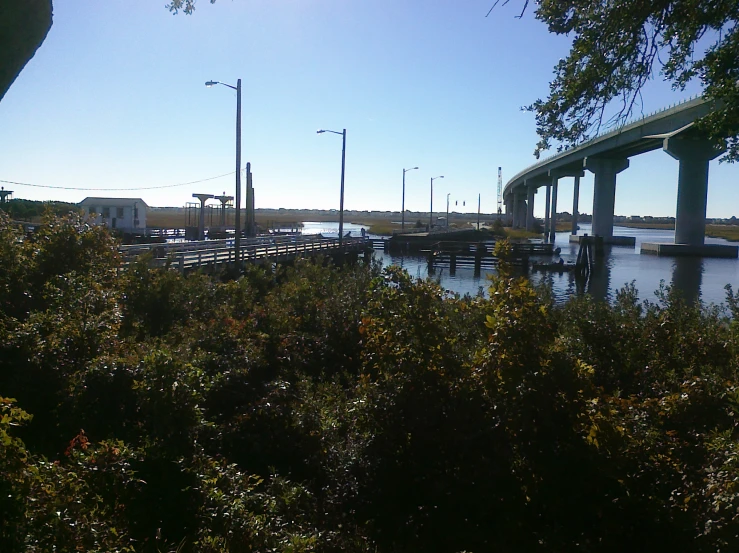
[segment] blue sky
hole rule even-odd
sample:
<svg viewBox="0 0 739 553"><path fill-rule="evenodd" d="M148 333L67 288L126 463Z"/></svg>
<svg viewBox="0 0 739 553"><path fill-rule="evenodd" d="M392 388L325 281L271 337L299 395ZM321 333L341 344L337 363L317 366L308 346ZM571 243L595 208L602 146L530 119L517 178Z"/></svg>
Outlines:
<svg viewBox="0 0 739 553"><path fill-rule="evenodd" d="M53 26L47 39L0 103L0 179L45 185L87 188L126 188L164 186L207 178L234 171L235 93L225 87L205 88L207 79L243 84L243 162L251 161L258 208L338 208L342 138L330 134L316 135L317 128L347 129L346 209L400 210L402 168L420 166L406 175L406 208L428 211L430 176L446 175L434 183L434 207L443 210L447 194L474 210L480 192L483 212L495 211L497 167L502 165L504 181L532 162L536 137L533 115L519 109L546 94L554 63L568 52L568 38L551 35L531 14L516 20L520 6L514 2L484 18L493 0L405 0L219 0L214 4L200 0L193 16L169 14L162 0L56 0ZM660 151L631 159L631 167L619 176L616 204L617 214L675 216L678 163ZM186 186L129 192L65 190L8 185L19 198L79 201L88 195L141 197L152 206L183 206L194 192L233 194L233 176ZM708 217L739 215L738 166L711 162ZM697 88L675 94L666 83L654 82L645 91L645 113L697 93ZM581 186L580 211L592 210L592 174L586 174ZM571 210L572 179L561 180L559 210ZM535 213L543 215L543 202L540 198Z"/></svg>

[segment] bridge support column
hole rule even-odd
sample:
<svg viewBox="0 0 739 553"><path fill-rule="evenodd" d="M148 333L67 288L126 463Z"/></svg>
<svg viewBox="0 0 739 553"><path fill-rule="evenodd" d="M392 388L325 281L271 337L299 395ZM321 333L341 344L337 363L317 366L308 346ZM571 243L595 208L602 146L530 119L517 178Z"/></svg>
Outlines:
<svg viewBox="0 0 739 553"><path fill-rule="evenodd" d="M584 170L578 166L565 166L549 170L548 175L551 180L553 192L551 209L552 209L550 237L553 242L556 234L556 218L558 194L558 179L565 177L575 177L574 206L573 211L577 212L577 204L579 193L579 180L584 174ZM576 223L576 216L573 212L573 217L575 221L573 224L573 229L577 228Z"/></svg>
<svg viewBox="0 0 739 553"><path fill-rule="evenodd" d="M512 228L515 229L519 228L519 220L518 216L519 212L519 204L520 202L518 193L514 192L513 195L513 203L512 224Z"/></svg>
<svg viewBox="0 0 739 553"><path fill-rule="evenodd" d="M527 206L525 192L519 191L515 191L513 194L513 222L512 227L515 229L521 229L526 223Z"/></svg>
<svg viewBox="0 0 739 553"><path fill-rule="evenodd" d="M625 158L602 158L590 157L584 159L584 167L594 173L594 186L592 234L603 237L607 243L613 236L613 223L615 202L616 180L617 174L629 167L629 160Z"/></svg>
<svg viewBox="0 0 739 553"><path fill-rule="evenodd" d="M536 185L527 185L528 194L527 203L526 230L532 233L534 226L534 201L536 190Z"/></svg>
<svg viewBox="0 0 739 553"><path fill-rule="evenodd" d="M550 227L550 214L551 192L551 185L547 183L546 188L546 200L545 209L544 232L544 236L545 240L548 239Z"/></svg>
<svg viewBox="0 0 739 553"><path fill-rule="evenodd" d="M549 238L553 242L555 241L556 225L557 198L558 190L558 177L553 177L552 181L551 202L550 230Z"/></svg>
<svg viewBox="0 0 739 553"><path fill-rule="evenodd" d="M579 194L580 180L580 176L575 176L574 184L573 199L572 224L571 231L572 235L577 235L578 225Z"/></svg>
<svg viewBox="0 0 739 553"><path fill-rule="evenodd" d="M518 228L525 228L526 224L528 209L526 197L526 193L522 192L519 200L518 217Z"/></svg>
<svg viewBox="0 0 739 553"><path fill-rule="evenodd" d="M693 246L703 246L705 242L706 210L707 200L709 161L721 155L723 151L715 148L711 143L705 140L693 140L671 137L664 140L663 150L679 162L679 169L675 237L675 243Z"/></svg>

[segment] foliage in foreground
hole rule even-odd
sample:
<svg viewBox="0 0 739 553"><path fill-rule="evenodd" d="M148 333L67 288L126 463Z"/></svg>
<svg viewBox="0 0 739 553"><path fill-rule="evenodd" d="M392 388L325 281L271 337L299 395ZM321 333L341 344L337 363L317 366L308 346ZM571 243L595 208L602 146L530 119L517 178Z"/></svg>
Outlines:
<svg viewBox="0 0 739 553"><path fill-rule="evenodd" d="M736 325L716 309L688 307L667 289L655 303L638 303L634 289L625 287L612 307L583 298L559 307L525 281L503 275L491 282L489 299L452 296L430 281L417 281L396 267L341 268L308 262L275 270L255 266L237 281L151 269L143 263L119 272L114 243L102 229L85 226L77 219L51 220L32 239L22 240L3 217L0 221L0 399L0 551L42 551L231 552L270 551L505 551L735 551L738 543L737 348ZM739 299L729 292L727 307L737 321Z"/></svg>

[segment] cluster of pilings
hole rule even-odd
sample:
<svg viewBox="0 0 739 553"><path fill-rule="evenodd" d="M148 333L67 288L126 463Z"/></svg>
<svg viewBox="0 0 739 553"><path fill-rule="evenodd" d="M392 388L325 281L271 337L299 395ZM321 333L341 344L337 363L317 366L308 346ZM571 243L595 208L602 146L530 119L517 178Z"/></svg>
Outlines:
<svg viewBox="0 0 739 553"><path fill-rule="evenodd" d="M188 208L188 222L186 235L189 239L204 240L206 232L206 208L211 206L207 206L206 202L211 199L217 199L221 204L217 206L219 222L215 225L219 228L213 229L212 216L208 233L208 237L224 238L227 234L227 230L231 225L228 219L227 214L230 209L241 209L233 204L234 196L224 194L215 197L213 194L195 193L191 196L199 201L197 223L197 228L190 219L190 212ZM239 234L246 237L254 237L257 233L257 229L255 217L255 210L254 191L252 181L251 164L247 162L246 173L246 217L244 225ZM236 212L233 225L235 232L239 232L234 228L240 225L240 218Z"/></svg>
<svg viewBox="0 0 739 553"><path fill-rule="evenodd" d="M593 269L595 262L595 255L602 256L604 247L602 237L589 236L586 234L580 237L578 253L575 268L575 273L577 277L586 280L590 275Z"/></svg>

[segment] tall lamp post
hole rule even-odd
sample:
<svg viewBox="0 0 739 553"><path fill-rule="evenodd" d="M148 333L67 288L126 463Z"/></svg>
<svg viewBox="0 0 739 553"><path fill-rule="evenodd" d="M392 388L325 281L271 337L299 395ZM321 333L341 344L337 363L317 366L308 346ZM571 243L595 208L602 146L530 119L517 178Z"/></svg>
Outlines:
<svg viewBox="0 0 739 553"><path fill-rule="evenodd" d="M419 169L418 167L414 167L409 169L403 169L403 176L402 199L402 215L401 230L404 231L405 213L405 202L404 204L405 196L405 176L406 172Z"/></svg>
<svg viewBox="0 0 739 553"><path fill-rule="evenodd" d="M346 128L341 132L323 129L316 132L319 134L327 132L343 136L342 137L342 167L341 176L340 199L340 208L339 231L339 246L341 247L343 240L343 228L344 194L345 163L346 135Z"/></svg>
<svg viewBox="0 0 739 553"><path fill-rule="evenodd" d="M433 225L432 221L433 213L433 181L437 179L442 179L445 177L443 176L437 176L439 177L434 177L430 179L430 204L429 227L429 233L431 230Z"/></svg>
<svg viewBox="0 0 739 553"><path fill-rule="evenodd" d="M209 88L219 84L237 91L236 125L236 178L235 205L236 209L235 214L235 240L234 242L235 266L240 267L240 253L241 237L240 218L241 196L241 79L237 79L237 87L224 83L215 81L209 81L204 84Z"/></svg>

